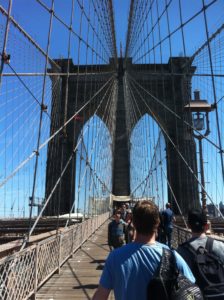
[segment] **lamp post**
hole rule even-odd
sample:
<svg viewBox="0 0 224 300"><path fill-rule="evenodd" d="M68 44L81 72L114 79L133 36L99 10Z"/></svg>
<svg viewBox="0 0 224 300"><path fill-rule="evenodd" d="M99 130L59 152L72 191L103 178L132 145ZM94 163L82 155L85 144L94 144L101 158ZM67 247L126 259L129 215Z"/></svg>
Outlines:
<svg viewBox="0 0 224 300"><path fill-rule="evenodd" d="M193 126L197 131L201 131L205 130L206 131L202 134L195 134L193 131L193 136L198 140L199 150L200 173L202 187L201 188L201 196L202 210L207 211L206 199L205 184L204 168L203 153L202 141L204 137L208 136L210 132L209 119L209 112L213 110L213 106L209 104L207 100L201 100L200 97L200 91L195 89L194 94L194 100L191 100L188 104L184 106L184 109L193 113Z"/></svg>

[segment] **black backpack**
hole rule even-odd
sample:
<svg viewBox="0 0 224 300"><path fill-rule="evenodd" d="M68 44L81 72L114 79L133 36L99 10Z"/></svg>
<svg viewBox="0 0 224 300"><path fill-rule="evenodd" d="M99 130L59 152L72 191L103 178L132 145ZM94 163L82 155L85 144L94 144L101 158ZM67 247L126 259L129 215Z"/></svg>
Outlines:
<svg viewBox="0 0 224 300"><path fill-rule="evenodd" d="M147 288L147 299L154 300L203 300L202 294L198 286L192 282L182 274L178 270L177 268L175 254L171 250L163 248L163 252L160 264L155 273L153 277L150 281Z"/></svg>
<svg viewBox="0 0 224 300"><path fill-rule="evenodd" d="M213 242L214 240L208 236L205 247L200 246L196 251L188 242L183 244L183 247L188 250L192 254L191 259L192 271L196 279L196 282L203 292L205 299L214 300L224 300L224 263L220 260L218 256L212 253Z"/></svg>

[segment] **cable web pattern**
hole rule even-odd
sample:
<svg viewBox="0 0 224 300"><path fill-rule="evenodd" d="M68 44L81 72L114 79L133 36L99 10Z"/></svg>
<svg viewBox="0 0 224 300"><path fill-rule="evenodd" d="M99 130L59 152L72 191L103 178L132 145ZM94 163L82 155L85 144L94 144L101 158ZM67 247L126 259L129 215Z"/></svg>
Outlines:
<svg viewBox="0 0 224 300"><path fill-rule="evenodd" d="M109 195L111 191L112 161L112 144L114 127L112 116L115 112L116 84L114 73L117 55L112 1L96 1L70 0L63 4L56 0L49 1L33 0L27 2L0 1L0 11L1 17L0 28L1 66L0 93L1 97L0 124L1 147L0 154L1 171L0 176L1 198L0 211L1 217L30 217L28 240L43 213L57 216L64 213L80 213L85 217L95 215L106 211L109 204ZM66 196L62 186L69 172L73 172L70 183L70 196ZM61 196L69 198L66 205ZM27 22L25 11L31 19ZM59 226L59 219L55 226ZM99 151L102 146L104 151Z"/></svg>
<svg viewBox="0 0 224 300"><path fill-rule="evenodd" d="M73 225L68 229L62 230L59 235L55 235L50 238L40 242L36 245L14 254L7 258L0 260L0 298L4 300L16 300L29 299L31 295L35 293L40 286L56 271L60 269L60 267L82 244L85 241L94 233L96 229L104 223L108 219L109 215L108 213L87 220L80 224Z"/></svg>
<svg viewBox="0 0 224 300"><path fill-rule="evenodd" d="M12 257L10 260L3 264L1 264L1 299L26 299L29 295L30 291L34 290L35 266L35 249L28 249L22 253L17 257Z"/></svg>
<svg viewBox="0 0 224 300"><path fill-rule="evenodd" d="M136 125L131 138L131 145L139 143L140 136L142 136L140 148L142 152L149 147L147 140L144 136L147 129L142 117L146 114L150 115L160 128L157 132L157 137L153 143L153 147L155 150L161 132L165 139L167 164L163 178L167 184L162 184L163 180L157 179L154 185L159 187L165 197L164 201L171 201L178 211L180 206L183 212L187 213L188 209L198 201L205 209L206 203L208 211L215 216L220 216L222 211L224 180L223 147L223 42L223 1L193 1L171 0L157 1L133 0L130 4L125 56L127 71L125 75L129 109L126 111L131 122L129 126L131 132ZM198 113L183 107L189 106L194 99L199 95L199 100L205 100L210 109L207 122L205 109L200 107ZM172 178L169 162L173 155L171 147L176 154L176 169L180 171L175 177L183 183L181 190L175 189L175 183ZM144 180L150 172L149 165L146 172L141 170L136 175L136 168L131 170L133 178L139 177L138 184L144 186ZM144 165L145 161L144 154L141 154L142 158L138 158L138 165ZM144 197L144 188L140 187L138 198ZM194 191L185 190L184 185L193 187ZM198 118L198 123L204 119L203 128L194 120ZM138 153L138 146L134 147L133 156ZM191 152L197 152L196 158ZM137 130L145 133L136 134ZM136 184L132 185L135 193ZM173 119L172 126L173 130L169 130ZM181 135L186 137L181 141ZM155 197L156 192L151 196Z"/></svg>
<svg viewBox="0 0 224 300"><path fill-rule="evenodd" d="M116 196L128 196L133 200L152 199L162 210L166 201L170 201L176 213L185 216L190 207L202 207L215 217L223 217L224 205L224 145L224 111L223 76L224 22L223 18L224 4L222 0L130 0L125 49L120 46L120 57L117 57L116 27L119 32L122 22L114 14L113 0L18 0L0 0L0 200L0 218L22 218L27 224L23 233L19 234L21 251L0 262L0 299L28 299L46 279L59 269L61 264L107 219L115 184L115 166L118 161L126 170L126 192ZM55 236L34 246L26 248L41 222L43 216L53 216ZM185 239L186 233L179 237Z"/></svg>
<svg viewBox="0 0 224 300"><path fill-rule="evenodd" d="M1 169L0 180L1 206L0 210L3 217L30 217L28 240L42 214L56 215L76 212L88 217L104 212L108 209L112 185L116 104L118 96L118 84L116 74L118 68L113 6L112 1L94 1L72 0L63 5L57 1L31 0L28 6L10 0L1 2L0 10L1 16L0 32L1 52L1 89L0 132L1 142L0 159ZM131 194L135 198L153 197L162 206L168 200L187 210L185 198L194 199L191 203L211 203L217 205L222 202L224 170L223 154L223 34L222 1L214 0L203 1L162 0L131 0L130 5L124 63L124 77L127 127L130 143L131 171ZM210 104L209 120L204 126L210 126L208 130L195 128L195 115L184 109L194 98L194 90L201 90L196 96ZM23 9L28 10L32 21L31 27L22 13ZM183 188L176 188L172 175L173 171L180 185L184 182ZM176 157L176 171L171 170L170 162ZM69 176L71 182L65 188L65 180ZM206 120L206 112L197 117ZM42 25L40 29L37 11L40 15ZM31 219L37 216L33 226ZM193 28L201 28L198 32Z"/></svg>

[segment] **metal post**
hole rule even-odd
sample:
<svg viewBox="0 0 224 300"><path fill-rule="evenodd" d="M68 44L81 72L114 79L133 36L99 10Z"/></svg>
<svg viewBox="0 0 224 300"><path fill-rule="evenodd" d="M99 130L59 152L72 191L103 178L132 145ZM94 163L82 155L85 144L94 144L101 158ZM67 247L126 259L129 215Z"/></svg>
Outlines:
<svg viewBox="0 0 224 300"><path fill-rule="evenodd" d="M177 233L177 243L179 246L180 242L180 237L179 228L176 227Z"/></svg>
<svg viewBox="0 0 224 300"><path fill-rule="evenodd" d="M4 66L5 62L5 55L7 55L6 52L6 50L8 38L10 24L10 20L12 5L12 0L9 1L8 10L7 21L6 26L4 39L2 52L1 55L1 60L0 71L0 75L1 75L2 75ZM0 77L0 87L1 85L2 76L1 76Z"/></svg>
<svg viewBox="0 0 224 300"><path fill-rule="evenodd" d="M42 95L41 99L40 112L39 124L37 136L37 146L35 152L36 156L34 168L33 184L32 189L31 204L30 208L29 221L28 242L29 241L31 233L32 226L32 222L33 204L35 199L36 186L37 174L39 158L39 154L42 129L43 115L45 111L46 107L44 103L45 99L45 92L47 79L47 71L49 60L48 56L49 58L50 41L51 37L54 12L54 0L52 0L51 9L50 20L48 33L47 50L45 60L45 67L44 71L45 75L43 79Z"/></svg>
<svg viewBox="0 0 224 300"><path fill-rule="evenodd" d="M59 250L58 255L58 274L60 274L60 269L61 255L61 250L62 238L62 234L60 234L59 237L59 247L58 252Z"/></svg>
<svg viewBox="0 0 224 300"><path fill-rule="evenodd" d="M39 252L39 245L37 245L35 251L36 252L35 255L35 271L34 286L34 294L32 296L32 300L36 300L36 296L38 285L38 264L39 258L38 260Z"/></svg>
<svg viewBox="0 0 224 300"><path fill-rule="evenodd" d="M74 230L76 229L73 227L73 229L72 229L72 252L71 252L71 258L73 258L73 253L74 253ZM74 226L74 225L73 225Z"/></svg>
<svg viewBox="0 0 224 300"><path fill-rule="evenodd" d="M201 183L202 187L201 188L201 198L202 206L203 210L207 210L206 203L206 194L204 189L205 187L204 170L203 154L202 143L202 138L198 138L199 144L199 153L200 167Z"/></svg>

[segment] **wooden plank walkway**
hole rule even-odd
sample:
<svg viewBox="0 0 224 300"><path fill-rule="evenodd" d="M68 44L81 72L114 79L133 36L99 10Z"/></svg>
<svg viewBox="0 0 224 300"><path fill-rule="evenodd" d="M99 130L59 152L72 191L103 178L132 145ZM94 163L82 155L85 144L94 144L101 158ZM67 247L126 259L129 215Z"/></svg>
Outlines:
<svg viewBox="0 0 224 300"><path fill-rule="evenodd" d="M108 224L107 222L99 228L96 232L73 256L74 257L70 259L61 267L60 274L54 274L38 291L36 297L37 300L54 300L91 299L98 285L100 275L101 275L105 260L109 252L109 248L107 244L107 228ZM111 295L109 299L113 300L115 296Z"/></svg>

